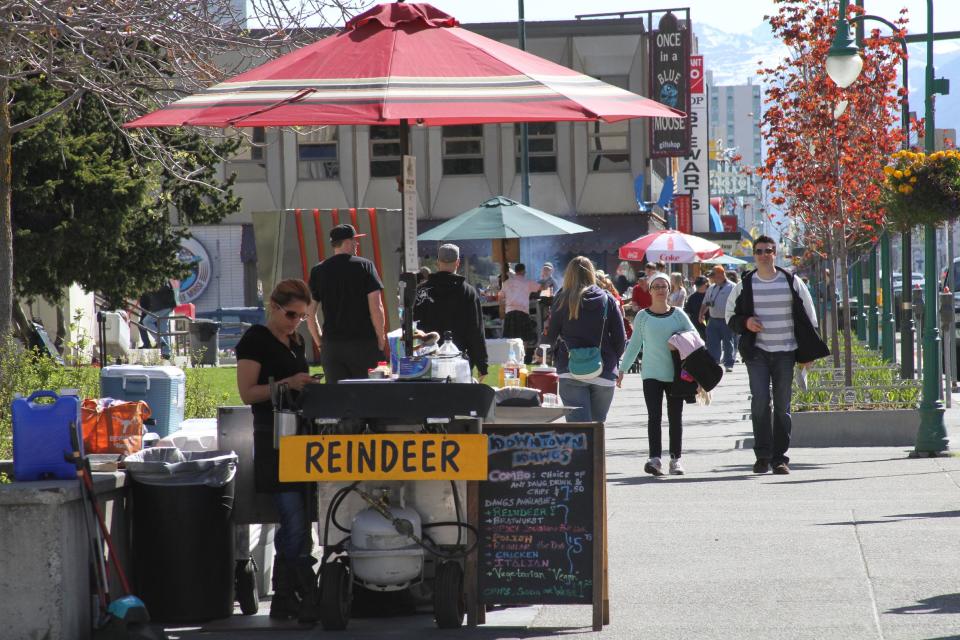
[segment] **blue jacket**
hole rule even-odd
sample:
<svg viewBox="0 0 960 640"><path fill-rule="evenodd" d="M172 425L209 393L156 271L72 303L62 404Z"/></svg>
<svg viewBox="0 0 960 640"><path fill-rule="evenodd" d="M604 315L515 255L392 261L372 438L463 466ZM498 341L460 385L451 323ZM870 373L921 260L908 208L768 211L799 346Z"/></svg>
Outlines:
<svg viewBox="0 0 960 640"><path fill-rule="evenodd" d="M555 358L555 365L559 374L569 373L567 346L572 348L601 346L601 353L603 364L603 370L600 377L615 381L619 373L618 366L620 357L624 351L626 339L623 319L619 305L611 295L594 284L584 292L579 317L571 321L562 291L555 301L551 313L547 336L547 343L553 346ZM605 329L603 321L603 304L607 306ZM604 336L601 343L601 330Z"/></svg>

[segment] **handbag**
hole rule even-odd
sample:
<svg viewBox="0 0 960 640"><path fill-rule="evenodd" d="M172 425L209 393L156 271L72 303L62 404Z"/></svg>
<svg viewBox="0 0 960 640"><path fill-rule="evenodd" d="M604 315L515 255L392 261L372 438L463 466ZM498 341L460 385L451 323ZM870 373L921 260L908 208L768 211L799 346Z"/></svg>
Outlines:
<svg viewBox="0 0 960 640"><path fill-rule="evenodd" d="M589 381L599 376L603 371L603 365L601 349L607 316L608 301L605 296L604 301L603 319L599 345L594 347L571 347L567 344L569 373L572 378L583 381Z"/></svg>

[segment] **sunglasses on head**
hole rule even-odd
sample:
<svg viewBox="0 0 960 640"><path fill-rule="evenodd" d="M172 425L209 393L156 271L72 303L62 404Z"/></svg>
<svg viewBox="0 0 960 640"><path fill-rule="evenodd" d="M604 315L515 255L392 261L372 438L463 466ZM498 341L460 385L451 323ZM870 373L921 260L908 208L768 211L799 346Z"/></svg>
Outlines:
<svg viewBox="0 0 960 640"><path fill-rule="evenodd" d="M301 313L281 307L280 308L284 313L285 317L290 320L299 319L300 321L304 321L308 315Z"/></svg>
<svg viewBox="0 0 960 640"><path fill-rule="evenodd" d="M764 248L759 248L754 250L754 255L770 255L775 254L776 250L771 248L762 249Z"/></svg>

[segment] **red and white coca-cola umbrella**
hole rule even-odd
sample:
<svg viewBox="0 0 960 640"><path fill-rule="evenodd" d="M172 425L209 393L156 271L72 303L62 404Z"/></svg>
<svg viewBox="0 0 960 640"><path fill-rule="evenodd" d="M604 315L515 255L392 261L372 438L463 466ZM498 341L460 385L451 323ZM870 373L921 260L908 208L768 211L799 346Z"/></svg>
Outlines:
<svg viewBox="0 0 960 640"><path fill-rule="evenodd" d="M668 263L693 263L723 255L723 250L718 244L696 236L682 233L675 230L665 230L640 237L619 248L619 259L637 261L643 260L650 261L662 261Z"/></svg>

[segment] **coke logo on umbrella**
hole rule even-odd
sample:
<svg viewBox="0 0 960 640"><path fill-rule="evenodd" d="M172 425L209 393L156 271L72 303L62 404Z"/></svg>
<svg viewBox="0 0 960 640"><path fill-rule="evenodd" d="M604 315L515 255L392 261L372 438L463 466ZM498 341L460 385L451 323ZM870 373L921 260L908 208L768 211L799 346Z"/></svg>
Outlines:
<svg viewBox="0 0 960 640"><path fill-rule="evenodd" d="M669 263L674 262L683 262L683 257L678 255L668 254L662 254L662 252L659 256L659 260L665 262Z"/></svg>

